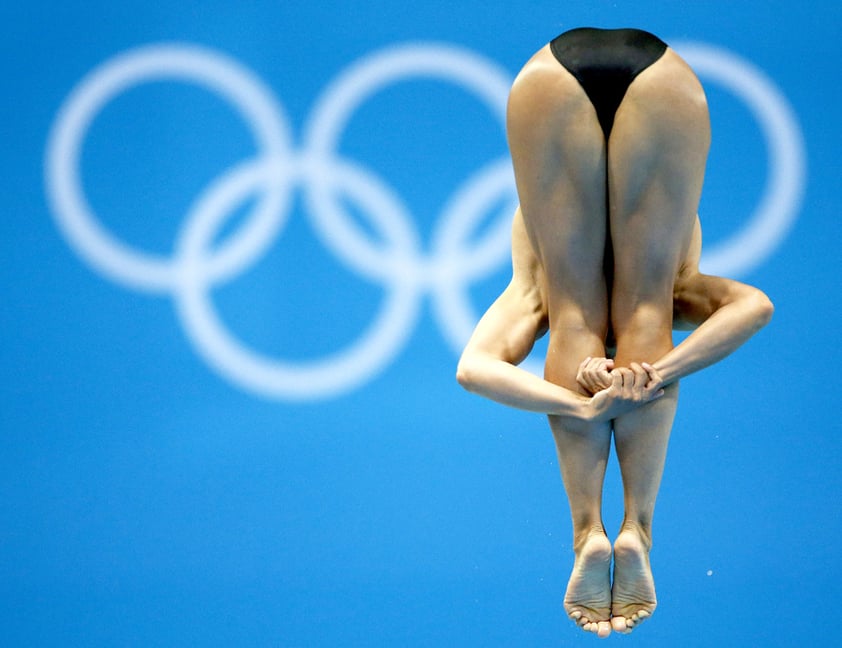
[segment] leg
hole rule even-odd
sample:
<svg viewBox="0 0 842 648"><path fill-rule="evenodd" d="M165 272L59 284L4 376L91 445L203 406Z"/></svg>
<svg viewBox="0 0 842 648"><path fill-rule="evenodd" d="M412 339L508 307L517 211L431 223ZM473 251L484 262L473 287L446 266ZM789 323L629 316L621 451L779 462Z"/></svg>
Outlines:
<svg viewBox="0 0 842 648"><path fill-rule="evenodd" d="M578 83L544 47L524 68L515 82L509 99L508 133L522 213L529 237L544 270L551 334L545 372L546 379L573 390L579 389L575 379L578 364L589 355L603 355L607 320L607 300L603 266L607 222L605 188L605 142L593 108ZM550 420L573 521L575 562L565 598L565 610L583 629L606 637L610 632L610 545L601 520L602 487L610 444L610 424L594 425L551 416Z"/></svg>
<svg viewBox="0 0 842 648"><path fill-rule="evenodd" d="M610 224L615 270L612 295L612 324L617 340L616 364L623 367L632 362L653 362L672 348L672 302L674 281L689 244L700 195L709 140L709 122L703 91L691 69L671 49L632 83L618 111L608 148ZM614 437L624 485L625 515L622 528L614 546L615 566L612 607L614 630L627 633L639 621L651 614L657 602L648 558L652 520L678 395L678 384L668 387L664 398L614 420Z"/></svg>

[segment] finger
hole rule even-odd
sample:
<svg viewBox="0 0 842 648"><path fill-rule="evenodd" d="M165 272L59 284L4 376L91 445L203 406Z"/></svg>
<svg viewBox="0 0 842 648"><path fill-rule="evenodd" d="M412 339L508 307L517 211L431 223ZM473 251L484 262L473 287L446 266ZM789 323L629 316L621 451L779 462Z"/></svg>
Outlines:
<svg viewBox="0 0 842 648"><path fill-rule="evenodd" d="M625 388L633 387L634 381L634 373L628 368L621 367L612 371L612 375L618 375L620 378L620 385Z"/></svg>
<svg viewBox="0 0 842 648"><path fill-rule="evenodd" d="M650 384L658 384L662 383L662 379L655 367L647 363L642 363L642 366L646 371L648 375Z"/></svg>
<svg viewBox="0 0 842 648"><path fill-rule="evenodd" d="M596 376L601 386L606 387L611 384L611 375L609 371L603 370Z"/></svg>
<svg viewBox="0 0 842 648"><path fill-rule="evenodd" d="M593 382L587 374L583 374L577 378L577 383L585 390L591 394L593 394L598 390L594 388Z"/></svg>
<svg viewBox="0 0 842 648"><path fill-rule="evenodd" d="M593 361L593 367L595 371L609 370L614 367L608 364L612 364L610 360L606 358L598 358Z"/></svg>
<svg viewBox="0 0 842 648"><path fill-rule="evenodd" d="M585 386L593 393L611 386L611 381L607 373L604 369L605 362L605 358L591 358L587 365L581 372L582 380L578 381Z"/></svg>
<svg viewBox="0 0 842 648"><path fill-rule="evenodd" d="M588 357L580 368L581 377L582 377L581 383L593 392L600 388L597 378L597 373L600 360L599 358Z"/></svg>
<svg viewBox="0 0 842 648"><path fill-rule="evenodd" d="M590 357L586 357L579 365L577 371L577 381L581 382L586 374L589 363L591 359Z"/></svg>
<svg viewBox="0 0 842 648"><path fill-rule="evenodd" d="M588 376L583 376L578 382L580 387L581 387L587 392L592 395L597 393L598 391L602 391L603 387L596 383Z"/></svg>
<svg viewBox="0 0 842 648"><path fill-rule="evenodd" d="M634 387L641 388L645 387L645 386L648 381L648 374L639 363L630 362L630 368L633 373L634 377Z"/></svg>
<svg viewBox="0 0 842 648"><path fill-rule="evenodd" d="M595 393L604 389L611 387L613 383L611 376L607 374L593 373L588 375L592 392Z"/></svg>
<svg viewBox="0 0 842 648"><path fill-rule="evenodd" d="M577 382L583 387L590 389L590 379L585 362L583 362L579 367L577 371L576 378Z"/></svg>

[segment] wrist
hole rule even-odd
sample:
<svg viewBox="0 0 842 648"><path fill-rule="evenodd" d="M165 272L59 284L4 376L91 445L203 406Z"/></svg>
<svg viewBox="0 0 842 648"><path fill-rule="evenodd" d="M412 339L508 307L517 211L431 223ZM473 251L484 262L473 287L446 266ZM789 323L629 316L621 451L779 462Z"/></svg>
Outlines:
<svg viewBox="0 0 842 648"><path fill-rule="evenodd" d="M592 421L596 415L596 409L592 402L593 397L588 397L577 393L573 395L573 399L567 398L558 404L549 414L551 415L571 418L588 422Z"/></svg>
<svg viewBox="0 0 842 648"><path fill-rule="evenodd" d="M594 396L587 398L582 398L579 403L575 415L578 419L588 423L594 423L599 413L594 400Z"/></svg>
<svg viewBox="0 0 842 648"><path fill-rule="evenodd" d="M678 377L675 373L673 368L667 363L656 362L652 365L658 376L660 378L658 387L661 388L665 387L671 383L676 381Z"/></svg>

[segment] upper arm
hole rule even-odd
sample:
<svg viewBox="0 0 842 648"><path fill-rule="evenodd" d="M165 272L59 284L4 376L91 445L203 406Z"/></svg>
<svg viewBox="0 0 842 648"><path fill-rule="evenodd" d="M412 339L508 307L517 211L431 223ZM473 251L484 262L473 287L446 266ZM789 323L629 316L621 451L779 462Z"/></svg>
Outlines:
<svg viewBox="0 0 842 648"><path fill-rule="evenodd" d="M674 286L673 303L673 328L678 329L693 329L708 319L723 306L737 302L759 312L762 317L771 310L771 303L763 292L749 285L726 278L702 274L699 270L699 263L701 255L701 227L697 218L687 256L680 270Z"/></svg>
<svg viewBox="0 0 842 648"><path fill-rule="evenodd" d="M511 282L480 320L463 354L463 358L474 353L480 353L513 364L518 364L528 355L534 344L547 330L547 311L544 296L543 275L539 261L529 241L519 208L515 214L512 231L512 257L513 273Z"/></svg>
<svg viewBox="0 0 842 648"><path fill-rule="evenodd" d="M683 276L676 282L673 299L673 327L678 330L695 328L708 319L715 312L727 303L733 301L739 291L739 287L745 285L722 278L703 274L697 272Z"/></svg>

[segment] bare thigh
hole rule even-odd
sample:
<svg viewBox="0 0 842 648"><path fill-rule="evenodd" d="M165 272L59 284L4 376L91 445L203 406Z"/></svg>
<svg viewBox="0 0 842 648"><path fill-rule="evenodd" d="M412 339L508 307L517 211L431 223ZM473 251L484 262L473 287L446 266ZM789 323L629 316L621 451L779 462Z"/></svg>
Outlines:
<svg viewBox="0 0 842 648"><path fill-rule="evenodd" d="M556 61L548 47L544 47L526 64L513 85L508 108L508 134L520 204L528 234L545 272L550 332L550 346L546 367L546 379L576 390L575 374L577 365L586 355L603 354L608 308L603 263L607 229L605 141L593 107L576 79Z"/></svg>
<svg viewBox="0 0 842 648"><path fill-rule="evenodd" d="M624 332L638 339L630 329L642 325L671 328L673 285L680 265L686 255L698 207L710 138L709 118L704 93L694 73L673 50L668 49L662 58L641 73L630 86L618 110L608 145L608 182L610 234L614 251L614 274L611 309L611 317L618 344L618 357L625 356L622 346ZM654 357L628 359L654 361Z"/></svg>

